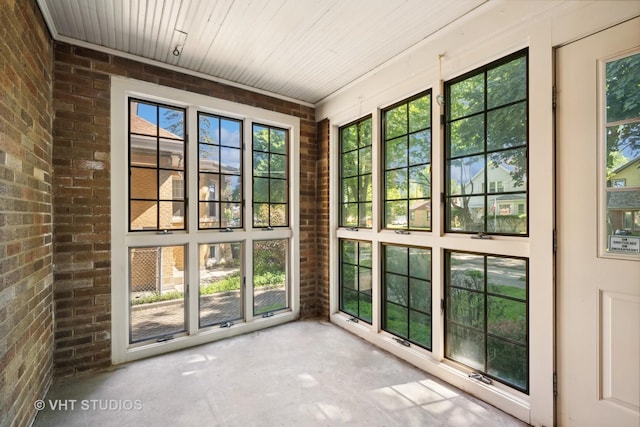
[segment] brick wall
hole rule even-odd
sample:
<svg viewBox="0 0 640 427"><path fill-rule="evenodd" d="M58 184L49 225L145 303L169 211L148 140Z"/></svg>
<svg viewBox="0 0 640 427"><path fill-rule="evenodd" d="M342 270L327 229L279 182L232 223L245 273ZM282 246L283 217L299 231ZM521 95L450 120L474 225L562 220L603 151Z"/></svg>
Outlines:
<svg viewBox="0 0 640 427"><path fill-rule="evenodd" d="M33 401L42 398L52 379L53 339L52 306L52 214L51 187L52 117L51 96L52 42L34 1L4 0L0 9L0 426L28 426L35 413Z"/></svg>
<svg viewBox="0 0 640 427"><path fill-rule="evenodd" d="M330 235L329 226L329 180L330 170L329 159L330 137L330 125L329 120L325 119L317 124L317 166L317 211L316 215L317 219L318 275L318 279L319 283L318 288L319 315L328 319L330 314L329 299L329 288L330 284L329 267L329 239Z"/></svg>
<svg viewBox="0 0 640 427"><path fill-rule="evenodd" d="M54 188L55 310L56 318L55 373L64 376L105 367L110 364L110 189L110 140L110 75L119 75L271 110L299 117L301 124L300 212L301 254L301 317L317 316L316 179L316 126L313 108L107 54L62 43L55 43L54 86Z"/></svg>

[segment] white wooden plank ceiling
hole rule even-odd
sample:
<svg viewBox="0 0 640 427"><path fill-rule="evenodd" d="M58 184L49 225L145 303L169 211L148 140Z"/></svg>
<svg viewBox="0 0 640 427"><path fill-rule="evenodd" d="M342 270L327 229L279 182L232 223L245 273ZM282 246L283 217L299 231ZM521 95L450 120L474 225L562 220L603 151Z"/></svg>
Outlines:
<svg viewBox="0 0 640 427"><path fill-rule="evenodd" d="M226 81L272 93L280 96L314 104L387 61L481 5L488 0L183 0L37 0L54 39L112 52L116 51L171 65ZM176 46L181 55L174 57Z"/></svg>

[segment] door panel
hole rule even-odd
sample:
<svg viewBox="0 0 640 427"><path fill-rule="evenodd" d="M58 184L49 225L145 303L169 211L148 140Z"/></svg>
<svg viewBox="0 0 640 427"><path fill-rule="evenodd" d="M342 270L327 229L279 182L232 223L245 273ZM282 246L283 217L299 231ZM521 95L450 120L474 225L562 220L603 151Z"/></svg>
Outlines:
<svg viewBox="0 0 640 427"><path fill-rule="evenodd" d="M606 252L606 242L597 232L606 228L604 203L608 200L605 190L606 159L604 109L598 105L606 99L602 81L605 61L617 57L634 54L640 46L640 19L635 19L558 49L556 61L557 111L557 218L558 235L557 318L558 426L640 426L640 255Z"/></svg>

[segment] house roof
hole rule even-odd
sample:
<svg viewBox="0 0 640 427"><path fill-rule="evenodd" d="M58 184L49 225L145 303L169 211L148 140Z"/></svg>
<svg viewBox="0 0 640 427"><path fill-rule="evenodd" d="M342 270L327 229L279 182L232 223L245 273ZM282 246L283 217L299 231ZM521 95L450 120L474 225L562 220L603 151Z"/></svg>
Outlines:
<svg viewBox="0 0 640 427"><path fill-rule="evenodd" d="M636 189L615 189L607 192L607 209L640 210L640 190Z"/></svg>

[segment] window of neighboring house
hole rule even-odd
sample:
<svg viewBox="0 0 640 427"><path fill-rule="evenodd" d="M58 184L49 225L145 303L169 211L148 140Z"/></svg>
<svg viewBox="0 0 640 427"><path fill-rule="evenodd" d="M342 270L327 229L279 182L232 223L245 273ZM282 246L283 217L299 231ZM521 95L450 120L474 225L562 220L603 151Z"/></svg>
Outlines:
<svg viewBox="0 0 640 427"><path fill-rule="evenodd" d="M445 141L446 178L445 183L445 231L450 232L528 235L527 212L514 216L509 209L501 210L491 209L498 200L521 201L527 204L528 96L528 55L524 50L445 83L446 100Z"/></svg>
<svg viewBox="0 0 640 427"><path fill-rule="evenodd" d="M445 330L445 357L465 365L481 373L526 393L529 387L528 298L528 259L451 251L445 251L445 262L446 267L445 287L446 307Z"/></svg>
<svg viewBox="0 0 640 427"><path fill-rule="evenodd" d="M382 114L384 167L383 214L383 228L417 230L431 230L431 92L430 90L383 110Z"/></svg>
<svg viewBox="0 0 640 427"><path fill-rule="evenodd" d="M198 149L199 191L199 229L211 229L242 228L243 224L242 147L242 121L225 117L198 112Z"/></svg>
<svg viewBox="0 0 640 427"><path fill-rule="evenodd" d="M339 226L346 227L372 228L372 151L371 128L371 117L367 117L340 128L340 205Z"/></svg>
<svg viewBox="0 0 640 427"><path fill-rule="evenodd" d="M339 306L340 310L356 318L364 321L368 323L372 323L372 246L371 242L353 240L339 239L340 253Z"/></svg>
<svg viewBox="0 0 640 427"><path fill-rule="evenodd" d="M431 292L431 249L384 244L383 249L383 268L382 273L383 289L382 327L385 331L430 350L432 341Z"/></svg>
<svg viewBox="0 0 640 427"><path fill-rule="evenodd" d="M128 130L129 170L129 231L158 230L182 230L186 228L184 220L175 221L175 212L185 212L184 183L181 178L185 172L186 145L184 128L186 116L185 109L148 101L129 98L129 126ZM183 189L182 193L175 191L180 185Z"/></svg>
<svg viewBox="0 0 640 427"><path fill-rule="evenodd" d="M178 177L173 180L173 200L184 200L184 189L185 183L181 173L178 173ZM174 221L184 221L184 203L180 202L174 202L173 207L173 213Z"/></svg>
<svg viewBox="0 0 640 427"><path fill-rule="evenodd" d="M288 198L288 162L289 140L288 130L261 124L253 124L252 130L253 152L253 227L287 227L289 223L288 216L289 209Z"/></svg>

